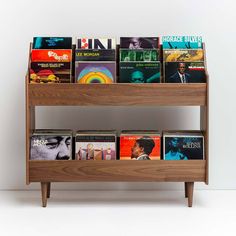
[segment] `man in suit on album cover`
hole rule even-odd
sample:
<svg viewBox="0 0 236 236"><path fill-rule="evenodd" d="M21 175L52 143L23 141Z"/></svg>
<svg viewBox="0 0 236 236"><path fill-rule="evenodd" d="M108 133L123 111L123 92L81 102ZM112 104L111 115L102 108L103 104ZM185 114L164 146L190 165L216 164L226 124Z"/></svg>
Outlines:
<svg viewBox="0 0 236 236"><path fill-rule="evenodd" d="M140 160L151 160L149 156L150 155L152 151L155 146L155 142L154 141L151 137L147 136L144 136L144 137L137 139L134 145L131 149L131 159Z"/></svg>
<svg viewBox="0 0 236 236"><path fill-rule="evenodd" d="M189 83L191 78L190 74L186 73L186 69L187 69L186 63L180 62L177 67L177 72L176 72L168 78L166 82L169 83Z"/></svg>

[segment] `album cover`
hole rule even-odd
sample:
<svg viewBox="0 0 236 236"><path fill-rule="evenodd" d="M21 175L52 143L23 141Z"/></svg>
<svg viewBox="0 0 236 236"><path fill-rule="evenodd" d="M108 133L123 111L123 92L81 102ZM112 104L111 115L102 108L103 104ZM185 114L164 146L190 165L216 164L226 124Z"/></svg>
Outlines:
<svg viewBox="0 0 236 236"><path fill-rule="evenodd" d="M122 83L160 83L160 62L120 62L120 73L119 82Z"/></svg>
<svg viewBox="0 0 236 236"><path fill-rule="evenodd" d="M163 61L170 62L203 62L204 60L204 50L202 49L177 49L179 50L171 49L166 49L164 50L163 51Z"/></svg>
<svg viewBox="0 0 236 236"><path fill-rule="evenodd" d="M71 81L71 63L69 62L48 62L50 63L44 62L31 62L31 68L29 72L30 76L30 83L70 83Z"/></svg>
<svg viewBox="0 0 236 236"><path fill-rule="evenodd" d="M114 62L75 62L75 81L78 83L114 83L116 80L116 63Z"/></svg>
<svg viewBox="0 0 236 236"><path fill-rule="evenodd" d="M76 49L75 52L75 61L116 61L116 50L114 49Z"/></svg>
<svg viewBox="0 0 236 236"><path fill-rule="evenodd" d="M153 131L128 131L126 132L122 131L120 137L120 160L160 160L160 144L161 140L160 133L157 131L151 132Z"/></svg>
<svg viewBox="0 0 236 236"><path fill-rule="evenodd" d="M115 38L76 38L76 48L79 49L116 49L116 42Z"/></svg>
<svg viewBox="0 0 236 236"><path fill-rule="evenodd" d="M148 62L155 61L153 62L159 61L159 50L155 49L140 49L134 50L128 49L120 49L120 61L123 62L133 62L137 61L144 62Z"/></svg>
<svg viewBox="0 0 236 236"><path fill-rule="evenodd" d="M135 49L158 49L159 45L159 38L157 37L121 37L120 40L120 48Z"/></svg>
<svg viewBox="0 0 236 236"><path fill-rule="evenodd" d="M184 134L174 135L163 134L163 151L164 155L163 159L166 160L203 160L204 158L204 139L203 135L197 135L189 134Z"/></svg>
<svg viewBox="0 0 236 236"><path fill-rule="evenodd" d="M72 50L69 49L65 50L61 49L57 50L53 50L37 49L33 49L31 52L31 62L71 62L72 60Z"/></svg>
<svg viewBox="0 0 236 236"><path fill-rule="evenodd" d="M116 160L116 134L113 132L101 132L103 131L95 132L82 132L78 131L76 135L75 142L76 140L75 149L75 159L78 160Z"/></svg>
<svg viewBox="0 0 236 236"><path fill-rule="evenodd" d="M205 67L203 62L165 62L164 65L164 72L165 82L168 83L204 83L206 82L206 78Z"/></svg>
<svg viewBox="0 0 236 236"><path fill-rule="evenodd" d="M72 49L72 38L70 37L34 37L33 40L33 44L32 48L35 49Z"/></svg>
<svg viewBox="0 0 236 236"><path fill-rule="evenodd" d="M202 48L202 37L200 36L163 36L162 39L162 43L163 49L195 49Z"/></svg>
<svg viewBox="0 0 236 236"><path fill-rule="evenodd" d="M71 160L72 158L72 131L58 131L41 130L34 132L32 136L30 141L31 145L30 152L30 160Z"/></svg>

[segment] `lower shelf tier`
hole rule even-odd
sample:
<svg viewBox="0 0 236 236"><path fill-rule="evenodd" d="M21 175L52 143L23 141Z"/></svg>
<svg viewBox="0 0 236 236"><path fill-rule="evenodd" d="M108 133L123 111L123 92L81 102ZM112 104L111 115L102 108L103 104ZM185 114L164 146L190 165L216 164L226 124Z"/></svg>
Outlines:
<svg viewBox="0 0 236 236"><path fill-rule="evenodd" d="M29 161L29 182L156 182L206 182L206 160L169 161L164 160L154 161L79 161L71 160L69 161Z"/></svg>

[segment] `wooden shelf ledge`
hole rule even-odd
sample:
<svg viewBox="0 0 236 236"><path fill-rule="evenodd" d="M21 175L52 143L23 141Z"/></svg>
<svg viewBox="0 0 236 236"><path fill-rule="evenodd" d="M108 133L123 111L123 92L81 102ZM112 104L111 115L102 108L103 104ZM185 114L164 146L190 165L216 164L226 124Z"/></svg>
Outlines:
<svg viewBox="0 0 236 236"><path fill-rule="evenodd" d="M31 106L105 106L140 106L144 105L157 106L205 106L207 98L207 83L187 84L168 84L164 83L154 84L124 84L120 83L112 84L80 84L72 83L70 84L27 84L27 94L30 107Z"/></svg>
<svg viewBox="0 0 236 236"><path fill-rule="evenodd" d="M110 182L114 181L119 182L151 182L155 181L166 182L205 182L206 174L206 160L168 161L163 160L155 161L118 161L120 160L112 161L81 161L71 160L69 161L29 161L29 181L32 182L104 182Z"/></svg>

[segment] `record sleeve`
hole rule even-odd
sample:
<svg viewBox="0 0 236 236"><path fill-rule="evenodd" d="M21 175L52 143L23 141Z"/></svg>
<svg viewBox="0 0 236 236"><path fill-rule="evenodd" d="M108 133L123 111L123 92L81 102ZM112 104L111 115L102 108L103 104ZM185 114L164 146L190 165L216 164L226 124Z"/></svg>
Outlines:
<svg viewBox="0 0 236 236"><path fill-rule="evenodd" d="M72 60L72 50L68 49L69 50L58 49L60 50L55 50L37 49L33 49L31 53L31 62L71 62Z"/></svg>
<svg viewBox="0 0 236 236"><path fill-rule="evenodd" d="M120 138L120 160L160 160L160 144L161 140L160 135L159 133L151 132L131 132L121 133Z"/></svg>
<svg viewBox="0 0 236 236"><path fill-rule="evenodd" d="M159 50L153 49L139 49L135 50L127 49L120 49L120 61L123 62L154 62L159 61Z"/></svg>
<svg viewBox="0 0 236 236"><path fill-rule="evenodd" d="M163 49L195 49L202 48L202 37L200 36L163 36L162 39L162 43Z"/></svg>
<svg viewBox="0 0 236 236"><path fill-rule="evenodd" d="M163 138L163 151L164 155L163 159L166 160L203 160L204 158L204 137L201 135L195 136L190 134L174 135L165 135L164 133Z"/></svg>
<svg viewBox="0 0 236 236"><path fill-rule="evenodd" d="M76 38L76 48L79 49L116 49L116 42L115 38Z"/></svg>
<svg viewBox="0 0 236 236"><path fill-rule="evenodd" d="M120 62L120 75L119 82L122 83L160 83L160 62Z"/></svg>
<svg viewBox="0 0 236 236"><path fill-rule="evenodd" d="M133 49L158 49L159 47L159 38L157 37L121 37L120 40L120 48Z"/></svg>
<svg viewBox="0 0 236 236"><path fill-rule="evenodd" d="M79 131L76 135L75 155L75 159L78 160L116 160L116 135L114 134L94 132L94 133L90 132L86 133L86 132L79 133Z"/></svg>
<svg viewBox="0 0 236 236"><path fill-rule="evenodd" d="M75 65L75 79L77 83L114 83L116 80L116 63L114 62L76 62Z"/></svg>
<svg viewBox="0 0 236 236"><path fill-rule="evenodd" d="M116 50L114 49L76 49L75 52L75 61L116 61Z"/></svg>
<svg viewBox="0 0 236 236"><path fill-rule="evenodd" d="M56 133L51 132L47 133L47 132L40 131L40 133L35 132L31 137L30 159L31 160L71 160L72 158L72 131L65 135L65 132L60 133L56 132Z"/></svg>
<svg viewBox="0 0 236 236"><path fill-rule="evenodd" d="M31 62L31 68L29 72L30 78L30 83L70 83L71 81L71 62L58 62L52 63L54 62L49 63L45 62Z"/></svg>
<svg viewBox="0 0 236 236"><path fill-rule="evenodd" d="M35 49L72 49L72 38L70 37L34 37L33 40L33 44L32 48Z"/></svg>
<svg viewBox="0 0 236 236"><path fill-rule="evenodd" d="M204 50L202 49L184 49L186 50L180 49L177 50L173 49L166 49L164 50L163 51L163 61L170 62L203 62L204 60Z"/></svg>
<svg viewBox="0 0 236 236"><path fill-rule="evenodd" d="M206 82L206 78L205 67L203 62L164 62L164 74L165 82L168 83L204 83Z"/></svg>

